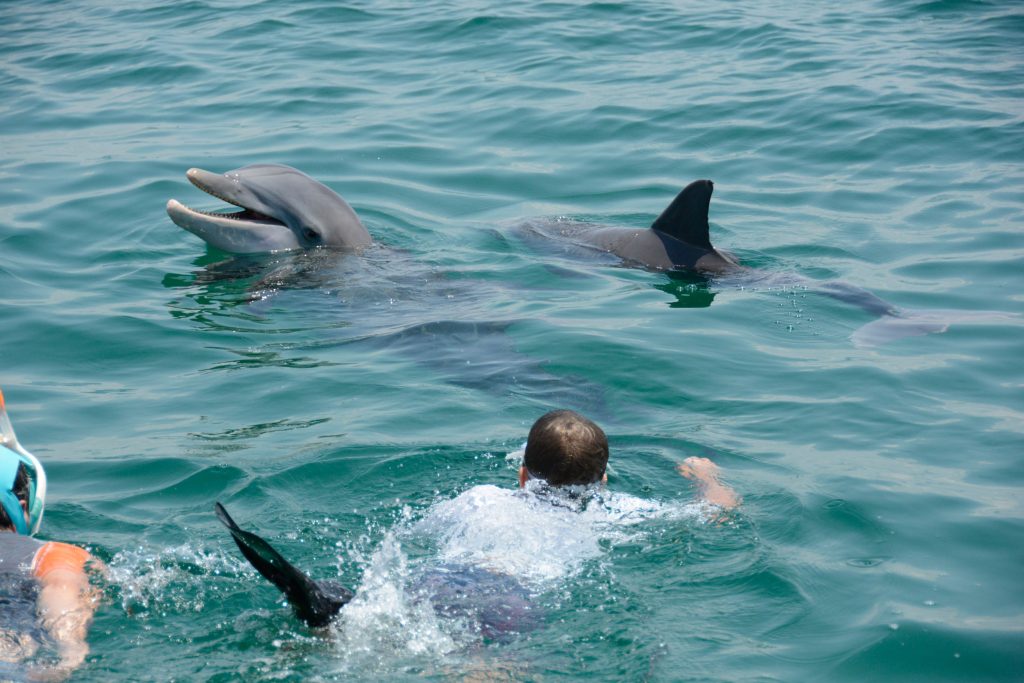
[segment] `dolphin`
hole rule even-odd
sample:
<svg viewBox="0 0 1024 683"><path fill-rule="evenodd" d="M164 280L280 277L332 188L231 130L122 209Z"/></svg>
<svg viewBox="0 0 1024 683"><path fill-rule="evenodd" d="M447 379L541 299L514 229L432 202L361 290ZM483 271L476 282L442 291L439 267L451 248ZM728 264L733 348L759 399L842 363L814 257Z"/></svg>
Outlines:
<svg viewBox="0 0 1024 683"><path fill-rule="evenodd" d="M165 208L172 221L218 249L236 253L256 253L321 247L354 250L359 250L370 245L373 239L348 203L332 190L301 172L288 166L276 164L253 164L220 175L198 168L189 169L185 175L191 183L205 192L243 210L230 213L213 213L192 209L171 198Z"/></svg>
<svg viewBox="0 0 1024 683"><path fill-rule="evenodd" d="M228 514L225 508L219 502L214 505L217 517L228 529L241 552L257 571L276 586L286 597L298 617L314 628L328 625L332 619L354 596L353 592L333 581L315 581L292 565L267 542L255 534L241 529Z"/></svg>
<svg viewBox="0 0 1024 683"><path fill-rule="evenodd" d="M605 227L593 228L578 225L559 228L559 232L573 244L589 250L596 249L616 256L626 264L679 273L687 271L708 276L737 275L788 285L800 283L811 287L820 294L854 305L878 317L854 332L851 338L856 347L874 347L900 338L945 332L952 322L992 322L1007 319L1004 314L989 311L979 312L943 310L931 311L901 308L860 287L837 281L814 282L792 275L765 275L741 264L731 255L714 247L710 242L708 215L714 184L707 179L695 181L683 188L671 203L648 228Z"/></svg>

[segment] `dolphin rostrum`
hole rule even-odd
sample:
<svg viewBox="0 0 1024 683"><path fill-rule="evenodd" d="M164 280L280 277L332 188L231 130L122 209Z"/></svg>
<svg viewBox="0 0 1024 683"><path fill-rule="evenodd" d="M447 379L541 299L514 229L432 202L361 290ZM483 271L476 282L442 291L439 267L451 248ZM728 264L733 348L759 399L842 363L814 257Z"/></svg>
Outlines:
<svg viewBox="0 0 1024 683"><path fill-rule="evenodd" d="M185 175L191 183L205 192L242 209L231 213L216 213L194 210L173 199L167 202L167 213L174 223L198 236L214 247L234 253L252 253L321 247L358 250L371 244L371 237L349 204L332 190L294 168L276 164L254 164L221 175L193 167Z"/></svg>

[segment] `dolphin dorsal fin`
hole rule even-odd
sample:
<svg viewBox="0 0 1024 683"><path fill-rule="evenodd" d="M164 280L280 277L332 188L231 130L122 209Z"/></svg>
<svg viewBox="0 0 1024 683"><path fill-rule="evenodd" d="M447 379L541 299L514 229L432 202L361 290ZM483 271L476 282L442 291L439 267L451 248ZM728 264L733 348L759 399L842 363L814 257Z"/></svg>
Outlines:
<svg viewBox="0 0 1024 683"><path fill-rule="evenodd" d="M688 244L709 249L713 249L709 237L708 211L714 184L709 180L697 180L686 186L654 222L651 227Z"/></svg>

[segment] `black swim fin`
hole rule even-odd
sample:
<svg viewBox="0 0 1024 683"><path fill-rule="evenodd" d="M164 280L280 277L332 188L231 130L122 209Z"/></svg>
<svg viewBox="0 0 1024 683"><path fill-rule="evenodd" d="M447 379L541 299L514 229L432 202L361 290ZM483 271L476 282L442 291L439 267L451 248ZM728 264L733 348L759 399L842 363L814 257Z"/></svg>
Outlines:
<svg viewBox="0 0 1024 683"><path fill-rule="evenodd" d="M654 222L651 228L667 234L685 243L710 250L713 249L709 236L708 212L714 183L709 180L697 180L685 187Z"/></svg>
<svg viewBox="0 0 1024 683"><path fill-rule="evenodd" d="M219 519L228 529L243 555L259 573L275 585L286 597L298 617L312 627L326 626L338 611L355 596L351 591L334 582L315 582L304 573L290 564L272 546L259 536L241 529L228 514L225 508L219 502L215 504L215 511Z"/></svg>

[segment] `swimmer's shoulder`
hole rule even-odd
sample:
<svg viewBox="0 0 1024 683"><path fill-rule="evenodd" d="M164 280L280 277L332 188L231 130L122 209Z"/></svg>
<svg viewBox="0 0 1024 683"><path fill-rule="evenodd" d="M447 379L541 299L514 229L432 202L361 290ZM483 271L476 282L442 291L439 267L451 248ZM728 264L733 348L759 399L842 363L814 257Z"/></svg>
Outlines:
<svg viewBox="0 0 1024 683"><path fill-rule="evenodd" d="M54 572L63 571L78 574L84 572L85 565L91 558L89 552L79 546L53 541L43 543L35 555L32 567L32 574L42 580Z"/></svg>

